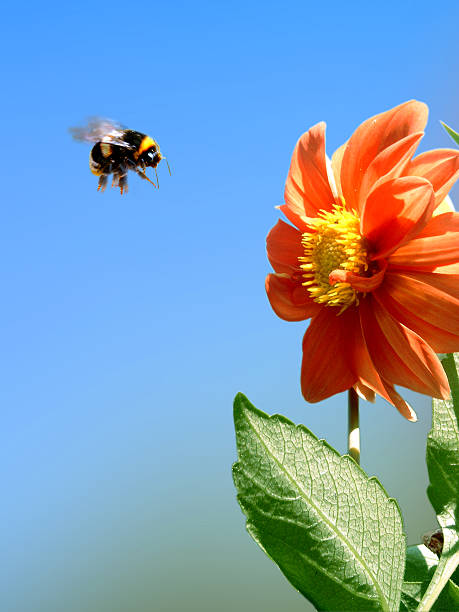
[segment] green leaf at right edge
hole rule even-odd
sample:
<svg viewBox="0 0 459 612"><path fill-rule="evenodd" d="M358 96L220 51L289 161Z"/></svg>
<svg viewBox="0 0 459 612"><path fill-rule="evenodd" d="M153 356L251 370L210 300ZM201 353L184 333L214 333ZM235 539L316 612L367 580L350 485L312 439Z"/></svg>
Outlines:
<svg viewBox="0 0 459 612"><path fill-rule="evenodd" d="M444 122L440 121L444 128L457 145L459 145L459 134L446 124Z"/></svg>
<svg viewBox="0 0 459 612"><path fill-rule="evenodd" d="M438 565L439 560L436 554L423 545L415 545L407 548L404 582L403 582L401 599L400 612L413 612L417 609L426 590ZM434 612L459 610L459 588L452 580L448 580L441 593L431 608ZM457 577L453 574L453 578Z"/></svg>
<svg viewBox="0 0 459 612"><path fill-rule="evenodd" d="M428 496L437 515L438 521L443 531L444 542L442 554L435 572L427 590L420 603L419 610L430 610L435 597L439 594L458 565L459 561L459 535L458 530L459 514L459 381L457 370L459 363L459 355L448 354L442 358L442 364L447 374L451 389L452 400L433 399L432 428L428 436L426 457L430 484L427 491Z"/></svg>
<svg viewBox="0 0 459 612"><path fill-rule="evenodd" d="M349 456L341 456L323 440L319 440L302 425L297 426L281 415L270 416L254 408L243 394L237 394L234 405L234 415L239 461L234 465L233 472L240 505L247 518L247 528L252 537L277 564L291 583L320 610L398 612L405 557L405 540L400 512L396 501L389 498L376 478L369 478Z"/></svg>

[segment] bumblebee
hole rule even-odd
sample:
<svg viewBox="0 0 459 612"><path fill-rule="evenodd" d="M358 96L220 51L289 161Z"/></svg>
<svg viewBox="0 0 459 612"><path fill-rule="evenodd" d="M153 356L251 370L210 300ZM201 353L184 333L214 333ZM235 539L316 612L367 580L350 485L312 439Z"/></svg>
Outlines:
<svg viewBox="0 0 459 612"><path fill-rule="evenodd" d="M166 159L161 153L158 143L146 134L124 128L120 125L105 119L91 118L85 127L70 128L73 138L78 141L91 142L95 143L90 153L89 164L91 172L99 178L97 190L105 191L109 174L113 174L112 187L119 187L121 194L128 191L127 176L128 170L133 170L143 179L147 180L155 187L159 186L156 168L162 159ZM157 182L151 181L145 173L146 167L153 167L155 170Z"/></svg>

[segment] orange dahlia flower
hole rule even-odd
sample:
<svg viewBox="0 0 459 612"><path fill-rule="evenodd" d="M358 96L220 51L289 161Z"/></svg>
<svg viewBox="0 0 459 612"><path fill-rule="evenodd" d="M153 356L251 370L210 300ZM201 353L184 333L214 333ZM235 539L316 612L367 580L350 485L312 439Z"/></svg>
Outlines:
<svg viewBox="0 0 459 612"><path fill-rule="evenodd" d="M268 259L276 272L267 276L266 289L271 305L278 316L288 321L312 320L304 336L301 375L302 393L307 401L316 402L353 387L366 399L373 400L376 392L396 407L409 420L416 420L416 414L396 391L395 384L435 397L448 398L449 385L436 353L459 352L459 214L444 206L448 192L459 175L459 151L450 149L432 150L411 159L422 137L428 114L427 106L417 101L410 101L365 121L329 161L325 152L325 123L319 123L301 136L294 150L285 188L285 204L279 207L293 226L280 220L267 236Z"/></svg>

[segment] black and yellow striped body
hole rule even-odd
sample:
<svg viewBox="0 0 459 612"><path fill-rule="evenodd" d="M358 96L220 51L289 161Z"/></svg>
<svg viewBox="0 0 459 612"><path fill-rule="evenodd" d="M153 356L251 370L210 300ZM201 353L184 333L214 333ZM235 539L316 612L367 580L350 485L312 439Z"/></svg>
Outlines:
<svg viewBox="0 0 459 612"><path fill-rule="evenodd" d="M131 130L123 130L119 139L120 144L108 141L101 141L96 143L90 152L89 163L91 172L99 177L98 190L105 190L108 177L113 172L113 181L112 186L119 186L121 193L127 190L127 170L134 170L143 178L149 180L144 173L145 169L150 166L156 168L162 158L158 145L152 138L142 133Z"/></svg>
<svg viewBox="0 0 459 612"><path fill-rule="evenodd" d="M149 136L143 133L127 129L112 120L99 117L91 117L85 126L70 127L70 131L74 139L81 142L90 142L94 144L90 153L89 160L90 169L93 174L99 177L98 190L104 191L109 174L113 174L112 186L119 186L121 193L127 190L127 178L128 170L134 171L143 179L148 181L155 187L159 186L156 168L161 160L165 159L170 173L170 169L167 160L161 153L158 143ZM147 176L145 170L149 167L155 168L156 183Z"/></svg>

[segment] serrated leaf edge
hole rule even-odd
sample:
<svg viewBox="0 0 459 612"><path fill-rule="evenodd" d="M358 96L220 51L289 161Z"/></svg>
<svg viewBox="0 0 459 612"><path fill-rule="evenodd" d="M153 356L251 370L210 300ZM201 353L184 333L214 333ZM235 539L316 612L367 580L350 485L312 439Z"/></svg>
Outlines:
<svg viewBox="0 0 459 612"><path fill-rule="evenodd" d="M318 569L322 573L326 575L329 579L338 584L345 590L346 590L353 595L356 596L355 592L350 586L336 579L336 577L328 572L325 568L304 555L303 553L299 552L287 543L271 533L271 537L280 541L288 548L290 548L310 565ZM258 544L270 558L272 558L259 541L254 532L254 531L249 528L254 524L247 520L247 529L250 534ZM362 593L357 594L358 599L364 599L372 602L379 601L377 598ZM273 562L277 563L273 558ZM243 507L242 502L240 507Z"/></svg>
<svg viewBox="0 0 459 612"><path fill-rule="evenodd" d="M352 462L365 477L370 482L374 482L386 496L386 500L389 505L395 505L402 523L402 536L406 537L403 531L403 520L399 505L396 499L389 497L383 486L375 476L369 477L350 455L340 455L326 440L320 439L303 424L296 424L283 415L279 414L270 415L255 407L244 394L238 393L234 400L234 420L236 421L238 410L241 417L247 412L251 412L263 419L270 421L275 420L293 427L309 435L329 450L339 458ZM376 577L367 565L363 557L356 551L354 547L342 533L337 530L333 524L314 503L311 502L305 493L301 485L286 472L285 472L289 480L296 485L301 492L303 499L313 507L333 532L337 534L355 555L370 578L375 587L375 590L380 594L379 600L384 609L389 610L389 604L381 590L377 581ZM263 441L250 419L246 417L247 422L256 434L258 438L269 454L275 463L285 471L283 467L273 455ZM239 462L234 464L233 468L239 467ZM239 448L238 449L238 459L240 459ZM240 501L241 507L244 505ZM254 537L258 544L258 539ZM364 597L373 600L373 598Z"/></svg>

